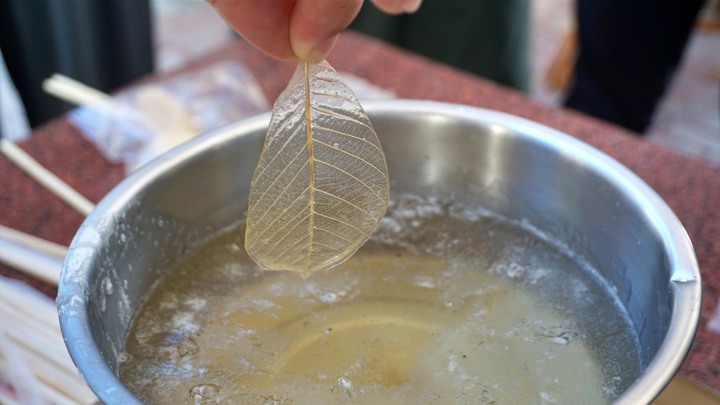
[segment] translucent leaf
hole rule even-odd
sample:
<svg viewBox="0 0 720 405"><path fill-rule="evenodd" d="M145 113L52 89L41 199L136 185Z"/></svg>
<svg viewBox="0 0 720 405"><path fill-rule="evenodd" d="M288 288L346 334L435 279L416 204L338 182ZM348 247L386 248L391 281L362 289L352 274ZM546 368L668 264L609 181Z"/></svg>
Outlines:
<svg viewBox="0 0 720 405"><path fill-rule="evenodd" d="M389 194L389 184L385 159L380 143L367 116L352 92L328 63L324 61L317 65L300 63L288 86L275 103L263 150L251 184L246 227L246 249L251 258L262 267L269 270L291 270L301 272L304 278L314 271L329 268L342 262L352 255L370 236L385 212Z"/></svg>

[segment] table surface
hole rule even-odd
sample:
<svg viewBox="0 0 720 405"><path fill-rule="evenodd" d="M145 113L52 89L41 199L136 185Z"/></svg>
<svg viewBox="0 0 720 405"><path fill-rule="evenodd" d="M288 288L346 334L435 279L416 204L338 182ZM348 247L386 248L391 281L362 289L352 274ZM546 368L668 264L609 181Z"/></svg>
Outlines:
<svg viewBox="0 0 720 405"><path fill-rule="evenodd" d="M647 182L670 206L687 230L695 248L703 279L703 301L700 325L691 350L681 369L681 373L690 379L720 392L720 336L707 328L707 323L720 297L720 168L698 159L681 155L666 147L648 142L622 129L578 113L536 103L518 92L354 33L344 33L328 61L337 69L364 78L375 85L393 91L398 98L435 100L469 105L506 112L532 120L569 134L598 148L621 162ZM122 166L107 162L93 146L68 121L66 117L61 117L35 130L29 139L19 145L33 157L92 201L97 202L125 176ZM23 173L4 156L0 157L0 224L67 246L84 218ZM224 60L239 61L252 71L269 100L274 100L284 88L295 67L294 63L280 62L264 56L245 42L238 40L180 70L181 72ZM56 288L24 276L0 264L0 274L23 279L47 294L54 296ZM158 77L145 77L140 83L150 82Z"/></svg>

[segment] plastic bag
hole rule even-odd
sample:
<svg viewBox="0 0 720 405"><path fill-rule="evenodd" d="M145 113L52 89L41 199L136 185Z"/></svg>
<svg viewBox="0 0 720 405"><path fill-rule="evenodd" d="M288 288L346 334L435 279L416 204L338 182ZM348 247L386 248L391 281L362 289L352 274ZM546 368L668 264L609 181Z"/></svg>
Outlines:
<svg viewBox="0 0 720 405"><path fill-rule="evenodd" d="M131 88L117 94L109 101L84 106L71 111L69 119L103 154L109 161L124 164L128 174L161 153L199 134L256 114L268 111L270 106L256 80L243 64L233 61L225 61L197 70L184 73L174 77Z"/></svg>

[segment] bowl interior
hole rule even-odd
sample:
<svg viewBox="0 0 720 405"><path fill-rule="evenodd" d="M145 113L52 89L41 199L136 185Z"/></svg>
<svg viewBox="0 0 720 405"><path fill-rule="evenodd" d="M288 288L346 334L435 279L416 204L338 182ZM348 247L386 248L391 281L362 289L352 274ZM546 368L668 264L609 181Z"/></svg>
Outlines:
<svg viewBox="0 0 720 405"><path fill-rule="evenodd" d="M596 150L572 138L537 124L504 114L472 108L428 102L390 101L365 105L386 152L393 193L445 196L466 205L484 207L509 218L526 221L552 238L557 239L591 264L614 290L627 311L639 337L644 374L617 401L631 403L650 402L673 376L689 348L698 321L700 293L699 274L690 243L676 217L652 190L623 166ZM116 378L118 361L132 318L144 295L175 259L217 231L244 218L250 180L261 149L268 119L267 115L239 123L205 135L160 157L119 184L86 220L73 241L62 276L58 300L62 330L74 361L94 391L107 403L131 403L138 400Z"/></svg>

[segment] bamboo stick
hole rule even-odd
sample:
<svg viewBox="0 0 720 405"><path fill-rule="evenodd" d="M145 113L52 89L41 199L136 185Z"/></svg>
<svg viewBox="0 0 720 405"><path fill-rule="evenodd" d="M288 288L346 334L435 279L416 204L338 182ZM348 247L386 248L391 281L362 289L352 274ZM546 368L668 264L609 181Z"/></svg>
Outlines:
<svg viewBox="0 0 720 405"><path fill-rule="evenodd" d="M42 383L40 389L43 395L46 400L54 405L81 405L80 403L68 397L48 386Z"/></svg>
<svg viewBox="0 0 720 405"><path fill-rule="evenodd" d="M0 317L4 318L8 325L12 325L13 327L29 333L36 334L46 341L50 341L54 344L58 343L60 348L63 348L62 342L57 339L60 334L59 326L46 324L37 318L23 317L24 314L16 310L4 300L0 300Z"/></svg>
<svg viewBox="0 0 720 405"><path fill-rule="evenodd" d="M55 73L49 78L44 80L42 86L47 93L60 99L74 104L79 106L92 105L108 111L112 114L132 122L136 122L152 132L159 132L161 129L161 125L150 117L146 112L139 109L129 107L125 104L119 103L111 96L68 77Z"/></svg>
<svg viewBox="0 0 720 405"><path fill-rule="evenodd" d="M42 384L80 404L90 404L97 400L95 396L76 371L70 373L62 369L55 368L42 357L33 352L23 351L21 355L28 366Z"/></svg>
<svg viewBox="0 0 720 405"><path fill-rule="evenodd" d="M29 175L80 213L86 217L92 210L95 205L92 203L62 180L36 161L28 154L12 142L4 139L0 139L0 151Z"/></svg>
<svg viewBox="0 0 720 405"><path fill-rule="evenodd" d="M38 386L36 388L42 396L44 400L42 404L50 403L54 405L89 405L98 403L97 399L87 386L79 389L83 392L80 396L76 395L68 395L59 391L54 387L45 383L40 377L36 380ZM0 404L6 405L16 404L20 404L17 399L1 391L0 392ZM7 369L16 366L0 355L0 367ZM25 357L23 353L18 353L20 357ZM24 362L27 359L23 358ZM30 404L21 404L28 405Z"/></svg>
<svg viewBox="0 0 720 405"><path fill-rule="evenodd" d="M0 225L0 261L29 275L53 285L58 284L64 258L67 252L65 247Z"/></svg>
<svg viewBox="0 0 720 405"><path fill-rule="evenodd" d="M28 345L38 343L38 351L46 351L59 350L60 354L51 356L61 365L70 361L69 355L61 338L62 337L59 325L44 324L40 318L23 317L23 313L14 309L13 305L8 305L7 301L0 302L0 315L10 328L6 328L5 334L11 338L20 340L20 344ZM33 337L32 341L27 341L24 336ZM68 367L71 372L75 367Z"/></svg>
<svg viewBox="0 0 720 405"><path fill-rule="evenodd" d="M42 396L39 392L40 383L29 368L18 350L12 341L7 337L1 323L0 326L0 377L9 384L15 392L19 402L24 402L28 405L43 405L43 400Z"/></svg>
<svg viewBox="0 0 720 405"><path fill-rule="evenodd" d="M86 402L81 402L75 399L70 398L54 389L54 388L45 384L40 384L40 388L43 395L48 401L54 405L90 405L98 402L94 399Z"/></svg>
<svg viewBox="0 0 720 405"><path fill-rule="evenodd" d="M54 369L61 370L64 375L77 372L74 365L68 355L64 345L57 335L55 340L42 335L29 333L29 329L27 325L21 325L17 323L12 323L5 331L7 337L13 341L19 349L29 356L31 355L43 360L45 366L52 364Z"/></svg>
<svg viewBox="0 0 720 405"><path fill-rule="evenodd" d="M56 257L37 252L20 245L0 239L0 262L4 263L24 273L53 285L58 285L62 265L62 260Z"/></svg>
<svg viewBox="0 0 720 405"><path fill-rule="evenodd" d="M55 73L50 78L43 80L42 87L45 92L59 98L77 105L82 105L109 101L111 97L104 93L80 82L63 75Z"/></svg>
<svg viewBox="0 0 720 405"><path fill-rule="evenodd" d="M56 256L62 259L67 255L67 248L62 245L22 232L16 230L2 225L0 225L0 238L17 243L42 252L48 254Z"/></svg>
<svg viewBox="0 0 720 405"><path fill-rule="evenodd" d="M53 363L56 368L61 368L67 373L74 373L76 370L68 354L61 337L60 331L51 324L45 324L35 319L23 317L18 311L13 311L12 306L4 304L0 308L0 314L7 324L5 328L5 336L15 342L17 347L36 354Z"/></svg>
<svg viewBox="0 0 720 405"><path fill-rule="evenodd" d="M13 307L29 318L35 318L47 325L51 325L59 331L59 323L56 312L55 305L49 300L39 299L38 297L41 293L31 289L32 288L23 285L24 289L12 283L5 280L7 279L0 278L0 298L7 304Z"/></svg>

